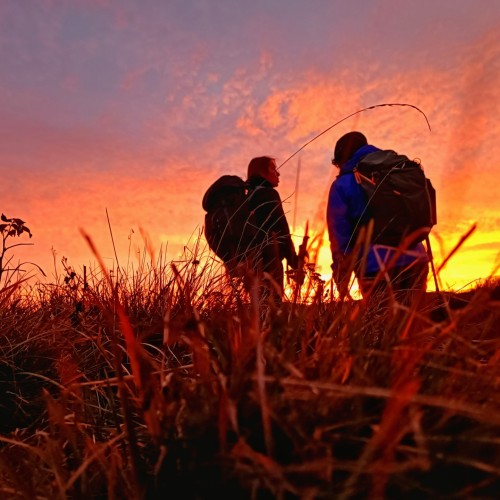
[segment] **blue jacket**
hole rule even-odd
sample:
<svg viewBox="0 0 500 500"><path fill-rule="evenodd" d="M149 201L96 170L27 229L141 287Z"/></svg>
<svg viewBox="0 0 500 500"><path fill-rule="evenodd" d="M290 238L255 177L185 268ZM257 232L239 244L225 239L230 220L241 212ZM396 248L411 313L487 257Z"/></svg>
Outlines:
<svg viewBox="0 0 500 500"><path fill-rule="evenodd" d="M380 150L372 145L366 145L356 151L352 157L342 167L337 178L332 184L329 194L327 212L327 221L333 260L332 269L336 272L339 268L342 258L350 253L356 241L357 231L362 225L367 224L372 216L367 208L367 199L363 188L357 183L352 170L362 158L368 154ZM371 244L366 261L365 273L370 274L378 272L380 268L377 260L377 256L383 261L388 262L396 250ZM395 265L405 267L417 259L424 261L428 259L423 243L418 243L399 257Z"/></svg>

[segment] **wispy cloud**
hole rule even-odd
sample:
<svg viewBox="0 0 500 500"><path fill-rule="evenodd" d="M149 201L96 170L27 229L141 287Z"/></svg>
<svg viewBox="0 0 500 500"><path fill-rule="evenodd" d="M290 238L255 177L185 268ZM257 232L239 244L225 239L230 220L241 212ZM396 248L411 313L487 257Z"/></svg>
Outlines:
<svg viewBox="0 0 500 500"><path fill-rule="evenodd" d="M80 242L78 227L87 228L107 250L109 243L105 209L109 210L120 245L126 251L130 229L142 225L149 231L154 242L171 238L174 252L182 246L181 240L203 223L201 200L204 191L217 176L226 172L244 175L250 157L268 153L283 161L319 132L358 109L382 102L406 102L420 107L430 120L433 132L429 132L423 116L410 108L378 108L350 118L306 148L282 169L280 189L291 218L296 212L298 227L313 219L320 228L326 195L334 172L329 162L335 140L349 129L361 129L374 144L419 157L438 190L439 224L436 229L444 238L458 234L471 220L478 221L478 234L494 240L499 229L497 191L489 188L500 173L494 158L500 157L498 110L500 99L500 37L488 11L481 15L466 2L410 4L391 1L363 2L355 10L326 1L307 6L293 2L235 4L231 1L151 2L139 7L135 2L80 1L65 5L46 0L26 9L20 2L8 1L0 4L0 56L4 65L0 80L2 202L5 213L27 219L41 248L59 245L60 251L80 261L88 250ZM299 157L301 162L299 192L294 192ZM460 22L468 21L466 33L460 32ZM493 251L483 239L484 251Z"/></svg>

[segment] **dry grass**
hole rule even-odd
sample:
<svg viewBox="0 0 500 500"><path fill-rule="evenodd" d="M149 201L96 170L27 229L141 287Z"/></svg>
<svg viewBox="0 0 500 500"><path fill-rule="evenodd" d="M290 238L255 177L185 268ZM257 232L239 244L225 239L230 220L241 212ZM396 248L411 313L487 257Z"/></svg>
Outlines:
<svg viewBox="0 0 500 500"><path fill-rule="evenodd" d="M18 286L0 291L0 497L7 498L156 498L160 495L199 498L495 498L500 490L500 341L498 337L500 310L499 284L493 280L464 295L427 296L417 311L393 304L388 308L356 302L326 301L317 280L306 279L302 289L309 301L289 300L280 308L251 301L222 275L217 263L203 258L203 249L196 247L176 264L146 253L136 269L120 270L113 278L93 269L84 277L66 266L66 275L51 285Z"/></svg>

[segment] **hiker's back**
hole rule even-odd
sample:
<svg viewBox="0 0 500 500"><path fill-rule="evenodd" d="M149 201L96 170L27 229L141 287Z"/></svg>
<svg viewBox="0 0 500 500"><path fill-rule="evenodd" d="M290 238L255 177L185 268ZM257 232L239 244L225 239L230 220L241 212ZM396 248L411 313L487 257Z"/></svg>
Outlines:
<svg viewBox="0 0 500 500"><path fill-rule="evenodd" d="M370 144L361 132L354 131L346 133L336 142L332 164L339 169L339 174L330 188L327 212L327 221L332 254L332 265L333 277L341 297L347 296L350 277L353 270L358 280L363 296L368 293L370 282L377 281L382 284L390 281L395 288L408 286L420 289L425 285L429 259L426 247L422 244L436 222L435 190L418 163L391 150L382 150ZM367 245L357 245L361 228L373 230ZM412 273L408 280L392 280L388 273L398 276L411 269Z"/></svg>
<svg viewBox="0 0 500 500"><path fill-rule="evenodd" d="M400 155L391 150L380 150L369 154L362 158L353 170L356 180L360 184L367 196L367 210L373 221L372 243L393 246L398 246L408 236L412 234L410 245L424 240L436 223L436 194L431 182L425 175L422 166L404 155Z"/></svg>
<svg viewBox="0 0 500 500"><path fill-rule="evenodd" d="M241 178L235 175L223 175L212 184L205 193L202 204L205 211L205 236L210 248L225 264L231 268L246 259L254 240L255 231L248 199L248 186Z"/></svg>

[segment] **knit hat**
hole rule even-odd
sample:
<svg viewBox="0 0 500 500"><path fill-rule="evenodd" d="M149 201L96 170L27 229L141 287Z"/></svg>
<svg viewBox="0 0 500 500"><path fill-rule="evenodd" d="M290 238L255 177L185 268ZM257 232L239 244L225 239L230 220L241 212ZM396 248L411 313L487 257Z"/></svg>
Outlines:
<svg viewBox="0 0 500 500"><path fill-rule="evenodd" d="M350 159L355 152L362 147L368 144L366 137L361 133L356 131L352 131L342 136L337 142L335 146L334 155L333 159L336 165L341 166Z"/></svg>

